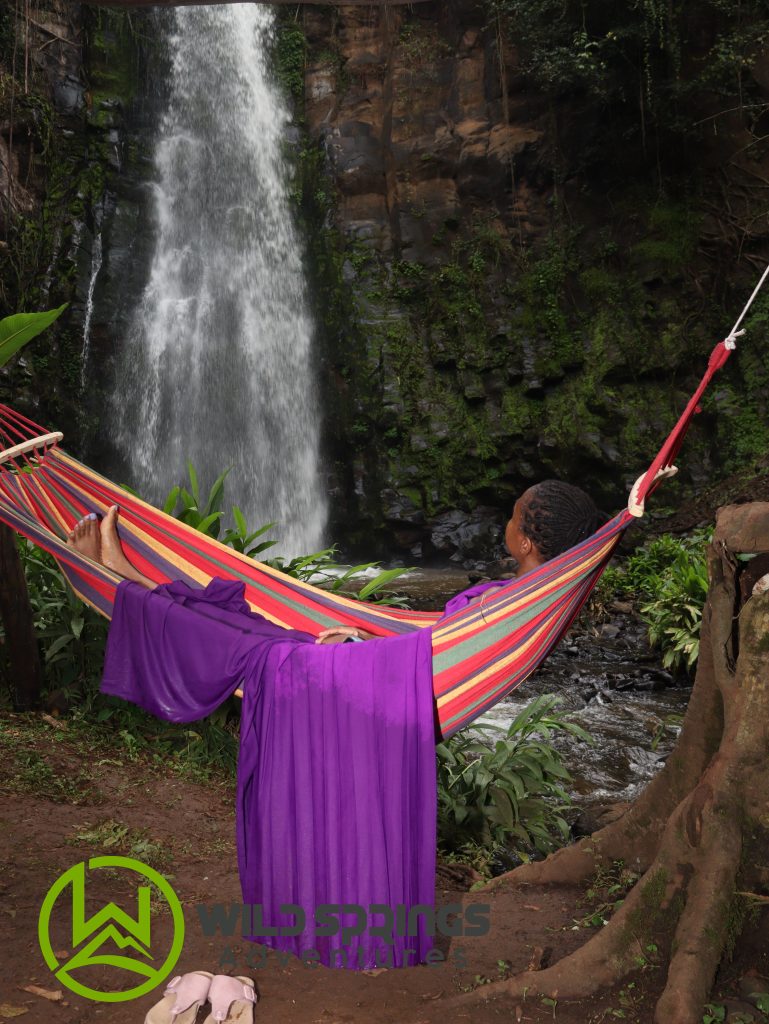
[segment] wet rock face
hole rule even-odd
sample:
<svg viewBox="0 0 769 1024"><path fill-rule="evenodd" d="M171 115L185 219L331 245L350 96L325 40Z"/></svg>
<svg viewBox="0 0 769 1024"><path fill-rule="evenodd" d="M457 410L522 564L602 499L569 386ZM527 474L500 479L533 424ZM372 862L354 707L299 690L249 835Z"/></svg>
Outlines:
<svg viewBox="0 0 769 1024"><path fill-rule="evenodd" d="M330 338L328 362L348 365L332 375L327 402L332 422L338 414L338 380L351 381L346 423L331 423L341 440L340 468L349 457L350 433L367 437L355 474L355 485L331 530L371 553L372 531L382 540L376 554L457 562L470 569L499 557L501 529L521 487L507 478L486 489L475 487L479 457L487 446L485 437L467 437L466 460L458 450L443 458L464 431L453 396L478 419L486 420L488 400L497 411L482 428L502 447L508 438L500 410L511 381L525 381L529 394L540 393L543 386L537 359L510 343L511 323L506 304L497 298L473 312L473 333L488 335L482 349L461 339L463 312L440 323L404 293L422 286L428 274L439 275L465 225L486 217L504 235L541 231L549 223L537 182L543 136L542 102L522 93L514 73L509 74L504 97L495 37L486 29L486 14L476 3L424 4L410 11L342 8L335 12L305 7L301 17L307 45L304 116L309 137L322 147L336 197L332 218L349 254L340 276L352 295L360 342L344 357ZM406 276L401 299L388 293L400 272ZM520 458L514 470L518 481L535 472ZM446 280L446 289L461 302L463 283ZM517 207L511 215L512 167L517 181ZM505 56L513 68L517 57L511 51ZM532 197L531 210L523 211L526 196ZM464 502L457 501L457 490L467 491ZM345 490L333 481L335 494ZM415 329L415 317L426 322Z"/></svg>
<svg viewBox="0 0 769 1024"><path fill-rule="evenodd" d="M343 9L333 16L320 10L306 12L304 26L312 57L306 75L306 120L311 135L324 138L340 202L337 215L340 228L350 238L363 240L378 252L428 264L441 260L432 238L447 223L457 223L475 207L493 209L508 206L513 162L523 195L530 188L530 171L536 175L537 148L543 137L542 104L522 95L503 98L500 70L493 37L485 29L486 13L474 4L428 4L406 17L402 12ZM532 222L544 223L540 214L532 213Z"/></svg>
<svg viewBox="0 0 769 1024"><path fill-rule="evenodd" d="M389 488L382 492L381 499L385 523L391 532L393 549L403 560L416 559L427 564L453 563L468 570L495 571L495 575L510 569L504 546L504 518L498 509L480 506L469 512L454 509L430 517L411 497Z"/></svg>
<svg viewBox="0 0 769 1024"><path fill-rule="evenodd" d="M466 568L476 568L499 558L503 550L502 542L504 526L499 520L498 510L481 506L469 513L459 510L450 511L437 516L432 520L429 538L430 549L437 555L442 555L450 561L460 563Z"/></svg>
<svg viewBox="0 0 769 1024"><path fill-rule="evenodd" d="M81 51L83 25L81 7L62 0L42 0L25 22L22 7L10 5L4 23L4 46L0 58L0 193L4 198L0 209L0 316L69 304L62 316L39 339L0 373L0 398L33 415L37 422L54 424L74 441L80 348L78 335L80 319L78 277L82 253L88 242L87 218L91 187L95 177L84 124L87 90Z"/></svg>
<svg viewBox="0 0 769 1024"><path fill-rule="evenodd" d="M501 523L519 494L535 480L557 477L582 485L607 512L622 506L630 485L657 449L689 395L718 330L703 312L701 296L714 287L712 268L703 262L703 240L717 233L707 206L680 196L661 204L656 182L661 169L649 166L640 141L605 114L607 108L576 91L549 99L523 71L526 55L517 50L512 30L496 25L485 3L453 0L390 9L305 7L297 17L307 47L303 115L309 146L321 152L324 177L314 186L325 198L321 229L334 235L340 272L319 289L319 320L330 322L324 308L348 311L329 328L324 354L330 489L339 497L329 530L349 551L369 557L433 555L473 562L480 542L450 526L452 512L490 509L485 518ZM769 380L762 369L740 394L729 384L716 416L708 406L688 442L684 473L697 486L729 460L725 411L764 406ZM693 176L729 162L720 151L716 162L704 140L700 150L683 148L661 173L672 181L687 159ZM392 515L390 491L413 510ZM753 71L756 82L769 81L764 61ZM748 423L755 448L767 446Z"/></svg>

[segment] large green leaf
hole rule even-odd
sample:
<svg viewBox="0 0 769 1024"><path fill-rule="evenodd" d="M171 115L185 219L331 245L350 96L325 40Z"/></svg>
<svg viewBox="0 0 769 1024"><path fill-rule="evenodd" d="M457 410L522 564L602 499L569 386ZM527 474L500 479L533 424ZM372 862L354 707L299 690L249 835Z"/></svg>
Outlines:
<svg viewBox="0 0 769 1024"><path fill-rule="evenodd" d="M6 364L9 360L20 348L47 328L59 317L66 307L66 303L57 309L35 313L22 313L13 315L0 320L0 367Z"/></svg>

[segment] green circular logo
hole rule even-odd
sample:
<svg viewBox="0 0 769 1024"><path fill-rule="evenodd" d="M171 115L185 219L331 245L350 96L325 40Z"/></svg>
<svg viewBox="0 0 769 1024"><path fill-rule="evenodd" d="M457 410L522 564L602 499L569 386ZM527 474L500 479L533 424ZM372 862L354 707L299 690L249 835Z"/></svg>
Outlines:
<svg viewBox="0 0 769 1024"><path fill-rule="evenodd" d="M180 955L184 940L185 926L182 906L171 885L161 874L139 861L129 857L105 856L90 859L87 863L88 870L115 869L131 872L142 877L132 879L136 887L137 913L135 919L111 902L89 918L85 914L86 862L81 862L65 872L53 883L42 904L38 922L39 943L46 963L60 983L79 995L99 1002L121 1002L137 998L152 990L170 974ZM142 983L123 991L100 992L80 983L72 975L75 970L90 966L108 966L145 977ZM170 908L173 924L173 935L171 947L160 965L155 967L159 954L151 952L151 887L140 880L151 883ZM59 897L71 886L71 919L72 953L62 965L53 950L50 934L51 916ZM112 949L118 947L119 953L103 951L105 946Z"/></svg>

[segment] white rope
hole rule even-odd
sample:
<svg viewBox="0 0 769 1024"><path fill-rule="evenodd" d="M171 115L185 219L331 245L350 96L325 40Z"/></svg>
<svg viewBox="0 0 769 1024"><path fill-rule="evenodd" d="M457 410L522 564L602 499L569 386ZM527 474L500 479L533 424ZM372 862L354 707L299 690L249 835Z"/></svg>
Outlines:
<svg viewBox="0 0 769 1024"><path fill-rule="evenodd" d="M642 484L647 474L643 473L638 478L631 489L628 502L628 512L633 516L639 518L645 514L645 499L640 501L638 495ZM677 467L672 465L661 469L656 472L653 482L662 479L675 475L678 471Z"/></svg>
<svg viewBox="0 0 769 1024"><path fill-rule="evenodd" d="M768 265L732 329L724 340L725 347L732 350L736 348L736 338L744 335L745 330L738 330L739 326L746 315L758 293L769 275L769 267Z"/></svg>

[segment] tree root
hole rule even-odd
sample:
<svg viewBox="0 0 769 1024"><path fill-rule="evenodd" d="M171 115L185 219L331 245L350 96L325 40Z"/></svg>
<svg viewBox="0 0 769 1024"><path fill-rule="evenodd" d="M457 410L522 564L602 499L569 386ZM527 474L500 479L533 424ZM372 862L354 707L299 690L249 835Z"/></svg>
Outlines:
<svg viewBox="0 0 769 1024"><path fill-rule="evenodd" d="M598 869L621 860L631 869L642 874L647 870L656 855L667 818L696 785L719 744L722 732L722 698L716 683L710 644L710 614L704 618L700 645L701 661L679 739L662 770L625 814L594 834L556 852L544 860L522 865L491 880L483 891L507 885L561 885L578 884L593 876ZM703 728L703 723L712 723L710 728ZM727 619L731 623L731 609Z"/></svg>
<svg viewBox="0 0 769 1024"><path fill-rule="evenodd" d="M687 797L668 820L657 856L608 924L581 948L541 972L524 972L512 978L478 988L450 1002L461 1006L502 996L520 999L530 994L568 1000L584 999L618 982L647 961L647 945L659 943L659 934L678 921L668 981L655 1016L655 1024L698 1024L726 939L729 895L733 893L741 847L738 807L732 790L733 777L728 760L722 759L711 766L701 784Z"/></svg>
<svg viewBox="0 0 769 1024"><path fill-rule="evenodd" d="M763 784L769 779L769 688L766 683L769 648L769 593L748 600L739 614L739 639L734 635L735 591L734 563L724 544L711 551L711 589L704 619L697 679L679 742L665 769L621 820L538 864L521 866L487 886L579 882L611 859L623 859L630 867L642 863L644 872L610 922L578 950L542 971L528 971L449 1000L449 1006L465 1006L499 997L545 996L562 1000L581 1000L617 983L647 960L648 945L659 946L673 931L667 982L656 1008L653 1024L699 1024L723 952L734 940L734 905L736 882L751 831L763 821L769 804ZM769 522L769 505L763 505L764 523Z"/></svg>

